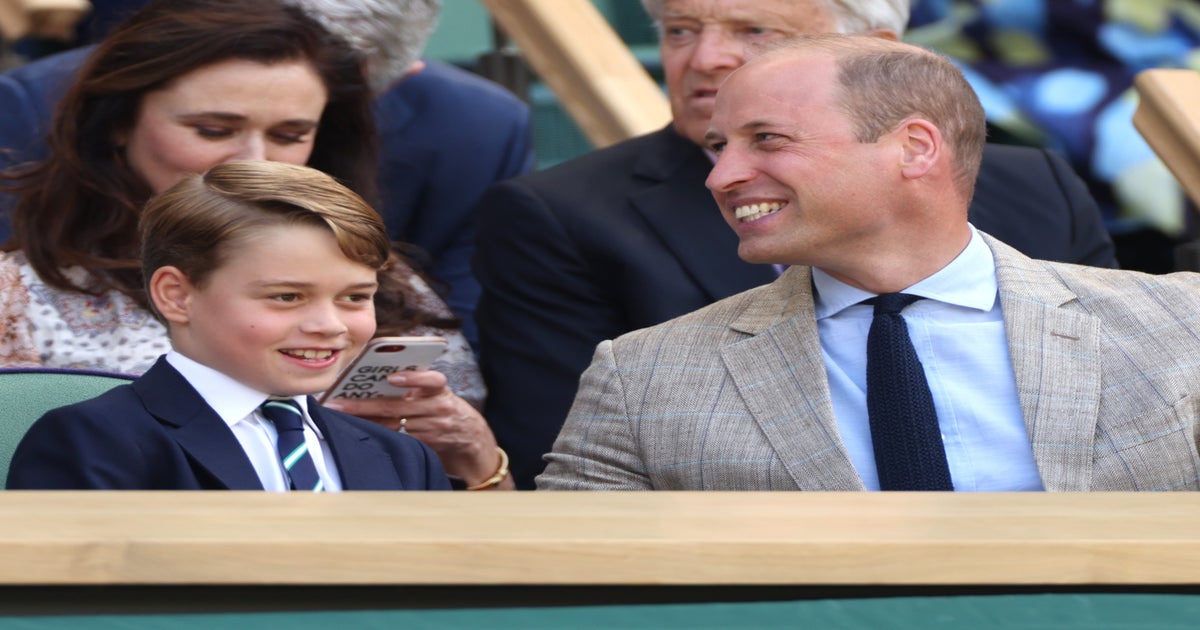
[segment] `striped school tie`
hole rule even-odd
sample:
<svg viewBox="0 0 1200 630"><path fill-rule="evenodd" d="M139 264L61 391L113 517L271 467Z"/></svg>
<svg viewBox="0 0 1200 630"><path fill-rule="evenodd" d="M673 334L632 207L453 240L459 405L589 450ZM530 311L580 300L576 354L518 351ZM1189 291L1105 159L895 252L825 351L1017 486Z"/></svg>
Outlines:
<svg viewBox="0 0 1200 630"><path fill-rule="evenodd" d="M291 490L297 490L318 492L324 490L323 483L318 474L304 438L303 423L303 415L296 401L288 398L270 398L258 408L264 417L274 423L278 434L277 447Z"/></svg>

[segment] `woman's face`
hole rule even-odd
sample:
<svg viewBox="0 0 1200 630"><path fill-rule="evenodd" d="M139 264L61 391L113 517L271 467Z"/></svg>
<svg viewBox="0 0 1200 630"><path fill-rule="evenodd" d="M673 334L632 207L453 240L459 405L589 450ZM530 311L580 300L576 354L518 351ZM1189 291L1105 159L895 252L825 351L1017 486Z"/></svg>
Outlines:
<svg viewBox="0 0 1200 630"><path fill-rule="evenodd" d="M186 174L203 172L216 164L234 160L268 160L304 165L312 151L319 121L327 100L327 91L313 67L305 61L288 61L269 64L239 59L231 59L202 67L176 78L161 89L147 93L143 98L133 128L117 137L117 145L123 147L128 165L146 181L154 193L162 192Z"/></svg>

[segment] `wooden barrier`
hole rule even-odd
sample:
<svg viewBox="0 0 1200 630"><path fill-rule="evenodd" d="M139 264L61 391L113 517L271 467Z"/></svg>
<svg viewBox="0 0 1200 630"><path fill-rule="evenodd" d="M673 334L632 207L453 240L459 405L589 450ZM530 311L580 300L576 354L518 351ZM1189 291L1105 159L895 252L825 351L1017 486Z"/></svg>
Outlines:
<svg viewBox="0 0 1200 630"><path fill-rule="evenodd" d="M554 92L566 110L594 145L601 147L662 128L672 119L665 95L589 0L482 0L495 21L518 46L534 70Z"/></svg>
<svg viewBox="0 0 1200 630"><path fill-rule="evenodd" d="M525 585L904 585L1199 584L1200 570L1200 501L1190 494L729 493L362 493L322 494L90 492L8 492L0 495L0 576L2 585Z"/></svg>
<svg viewBox="0 0 1200 630"><path fill-rule="evenodd" d="M1200 207L1200 72L1180 69L1151 69L1140 72L1135 79L1135 86L1141 96L1133 117L1133 124L1174 175L1190 198Z"/></svg>
<svg viewBox="0 0 1200 630"><path fill-rule="evenodd" d="M0 0L0 40L10 41L29 35L67 40L73 37L73 30L77 21L90 10L90 3L86 0Z"/></svg>

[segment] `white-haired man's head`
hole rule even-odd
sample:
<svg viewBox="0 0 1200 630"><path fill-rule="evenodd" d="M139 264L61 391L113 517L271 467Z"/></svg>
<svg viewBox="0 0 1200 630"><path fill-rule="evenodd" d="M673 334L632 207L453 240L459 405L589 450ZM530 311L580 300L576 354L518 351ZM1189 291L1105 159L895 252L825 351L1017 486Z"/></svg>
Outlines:
<svg viewBox="0 0 1200 630"><path fill-rule="evenodd" d="M419 58L436 26L440 11L440 0L289 0L304 9L334 34L343 38L363 54L367 64L367 73L373 90L377 93L383 92L412 71L419 68Z"/></svg>
<svg viewBox="0 0 1200 630"><path fill-rule="evenodd" d="M717 89L726 76L771 43L799 36L831 33L873 35L897 40L903 32L909 18L910 0L642 0L644 7L659 26L661 56L675 130L702 147Z"/></svg>

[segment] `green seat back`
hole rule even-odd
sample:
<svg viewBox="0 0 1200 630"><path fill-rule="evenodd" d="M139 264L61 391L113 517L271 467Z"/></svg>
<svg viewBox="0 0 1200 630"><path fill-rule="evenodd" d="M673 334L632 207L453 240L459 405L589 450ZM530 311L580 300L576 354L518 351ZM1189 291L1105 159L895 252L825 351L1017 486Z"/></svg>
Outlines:
<svg viewBox="0 0 1200 630"><path fill-rule="evenodd" d="M131 382L132 377L116 374L90 371L46 368L0 369L0 488L4 488L10 463L14 450L30 426L47 411L95 397L118 385Z"/></svg>

